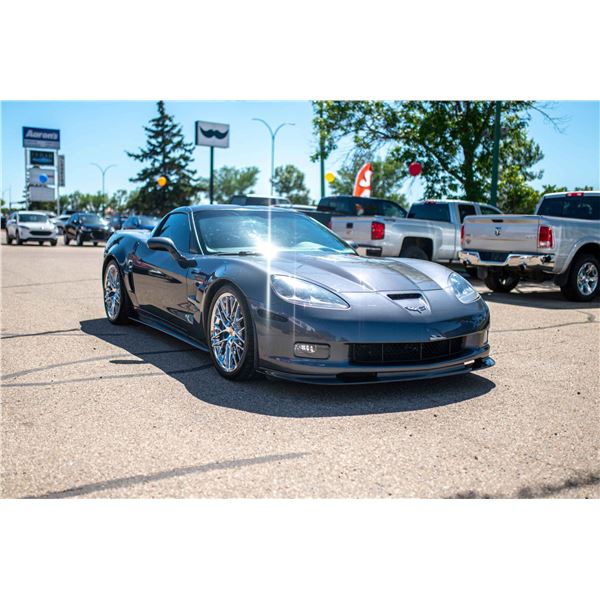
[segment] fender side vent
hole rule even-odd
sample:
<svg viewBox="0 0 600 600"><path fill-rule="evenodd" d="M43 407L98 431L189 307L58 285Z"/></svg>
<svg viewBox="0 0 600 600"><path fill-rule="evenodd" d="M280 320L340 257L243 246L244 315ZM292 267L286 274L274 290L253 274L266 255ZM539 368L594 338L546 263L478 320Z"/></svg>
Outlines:
<svg viewBox="0 0 600 600"><path fill-rule="evenodd" d="M390 293L392 294L388 294L388 297L393 300L402 300L415 299L419 299L423 296L419 293Z"/></svg>

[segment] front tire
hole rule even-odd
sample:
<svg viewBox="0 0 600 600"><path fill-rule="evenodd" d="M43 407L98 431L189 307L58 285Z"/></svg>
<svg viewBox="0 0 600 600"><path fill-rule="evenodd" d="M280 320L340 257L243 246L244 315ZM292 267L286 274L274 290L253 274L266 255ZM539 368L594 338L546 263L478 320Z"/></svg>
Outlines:
<svg viewBox="0 0 600 600"><path fill-rule="evenodd" d="M76 245L78 246L82 246L83 244L83 239L81 233L77 233L76 240Z"/></svg>
<svg viewBox="0 0 600 600"><path fill-rule="evenodd" d="M568 300L580 302L588 302L594 299L598 295L599 289L599 282L600 262L594 255L582 255L574 260L571 266L567 283L561 290L563 294Z"/></svg>
<svg viewBox="0 0 600 600"><path fill-rule="evenodd" d="M485 285L492 291L502 293L508 293L514 289L518 285L520 278L512 273L490 270L484 280Z"/></svg>
<svg viewBox="0 0 600 600"><path fill-rule="evenodd" d="M57 240L55 239L56 240L51 240L50 242L51 246L57 246Z"/></svg>
<svg viewBox="0 0 600 600"><path fill-rule="evenodd" d="M66 233L65 232L64 239L64 245L67 246L69 245L70 241L70 239Z"/></svg>
<svg viewBox="0 0 600 600"><path fill-rule="evenodd" d="M6 242L8 245L12 245L13 239L10 235L7 228L6 233Z"/></svg>
<svg viewBox="0 0 600 600"><path fill-rule="evenodd" d="M255 355L254 328L251 315L246 300L238 289L230 285L224 285L216 293L212 300L208 314L207 326L209 350L214 365L219 374L226 379L242 381L254 378L256 374L254 366Z"/></svg>
<svg viewBox="0 0 600 600"><path fill-rule="evenodd" d="M111 258L105 266L103 274L103 282L104 304L106 315L109 321L113 324L123 324L127 323L132 312L132 306L126 289L124 283L119 266L115 260Z"/></svg>
<svg viewBox="0 0 600 600"><path fill-rule="evenodd" d="M19 245L23 245L23 241L20 237L18 230L17 229L16 238L16 244Z"/></svg>

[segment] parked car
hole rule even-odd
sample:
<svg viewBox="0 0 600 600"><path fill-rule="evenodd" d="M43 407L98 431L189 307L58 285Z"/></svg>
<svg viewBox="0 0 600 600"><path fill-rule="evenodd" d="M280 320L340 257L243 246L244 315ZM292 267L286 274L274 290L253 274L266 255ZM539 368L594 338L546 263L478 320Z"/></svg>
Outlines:
<svg viewBox="0 0 600 600"><path fill-rule="evenodd" d="M37 241L39 245L43 245L44 241L48 241L52 246L56 246L58 233L57 229L46 213L39 211L19 211L11 214L7 222L6 229L6 240L8 244L12 244L13 240L19 245L29 241Z"/></svg>
<svg viewBox="0 0 600 600"><path fill-rule="evenodd" d="M599 294L600 253L600 191L579 191L545 194L536 208L535 215L505 215L470 217L465 221L461 236L463 249L460 253L460 259L464 265L477 268L480 276L491 290L497 292L509 292L516 287L521 279L552 280L559 286L567 299L577 301L590 301Z"/></svg>
<svg viewBox="0 0 600 600"><path fill-rule="evenodd" d="M216 371L227 379L245 380L261 372L273 378L327 384L396 381L462 374L492 366L488 341L489 309L478 293L458 274L436 263L394 258L371 259L359 256L347 243L309 217L288 209L221 205L203 205L176 209L163 218L151 237L134 230L116 232L106 245L103 266L103 297L107 319L115 325L137 320L210 353Z"/></svg>
<svg viewBox="0 0 600 600"><path fill-rule="evenodd" d="M63 235L64 233L64 227L66 223L69 219L71 215L64 214L64 213L59 216L52 219L51 218L52 221L55 225L57 227L58 235Z"/></svg>
<svg viewBox="0 0 600 600"><path fill-rule="evenodd" d="M121 229L124 223L127 219L126 215L118 214L112 214L107 220L109 224L115 231Z"/></svg>
<svg viewBox="0 0 600 600"><path fill-rule="evenodd" d="M500 214L499 210L492 206L478 203L452 200L428 200L421 202L416 202L412 204L405 218L388 217L384 216L348 218L338 224L338 232L345 239L356 243L360 254L371 256L390 256L421 259L442 263L452 263L458 260L458 253L460 249L460 227L463 220L467 215L484 214Z"/></svg>
<svg viewBox="0 0 600 600"><path fill-rule="evenodd" d="M112 227L102 218L94 213L79 212L71 215L64 227L64 244L69 245L70 241L74 240L79 247L86 241L91 241L96 246L99 242L107 240L114 231Z"/></svg>
<svg viewBox="0 0 600 600"><path fill-rule="evenodd" d="M124 221L122 225L122 229L141 229L151 231L155 228L158 223L160 219L158 217L143 215L131 215Z"/></svg>

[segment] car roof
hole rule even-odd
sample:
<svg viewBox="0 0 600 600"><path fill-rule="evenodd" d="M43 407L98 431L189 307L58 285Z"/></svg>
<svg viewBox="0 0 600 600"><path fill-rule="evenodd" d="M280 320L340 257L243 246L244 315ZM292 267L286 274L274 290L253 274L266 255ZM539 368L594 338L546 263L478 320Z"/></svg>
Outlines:
<svg viewBox="0 0 600 600"><path fill-rule="evenodd" d="M20 211L16 211L16 214L20 215L25 214L29 215L30 214L47 216L49 215L45 212L41 211L34 211L22 210Z"/></svg>
<svg viewBox="0 0 600 600"><path fill-rule="evenodd" d="M220 204L205 204L203 205L198 205L182 207L174 210L172 212L183 210L186 210L192 212L200 212L210 210L241 211L252 212L250 211L258 212L268 210L276 211L288 214L290 212L289 209L282 208L275 206L238 205Z"/></svg>
<svg viewBox="0 0 600 600"><path fill-rule="evenodd" d="M572 191L556 192L547 193L543 195L544 198L548 197L565 196L572 194L583 195L583 196L592 195L596 196L600 194L599 190L576 190Z"/></svg>

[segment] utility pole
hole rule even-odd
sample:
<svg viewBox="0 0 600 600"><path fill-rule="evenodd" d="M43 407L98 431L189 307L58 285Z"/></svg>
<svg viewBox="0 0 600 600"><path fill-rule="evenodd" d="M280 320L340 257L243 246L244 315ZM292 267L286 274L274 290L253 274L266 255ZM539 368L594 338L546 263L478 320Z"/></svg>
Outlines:
<svg viewBox="0 0 600 600"><path fill-rule="evenodd" d="M275 151L275 140L276 136L280 129L286 125L294 126L296 124L287 122L280 124L274 131L266 121L262 119L258 118L253 118L252 120L258 121L264 124L267 128L270 134L271 138L271 175L270 180L271 184L270 189L270 195L273 196L274 171Z"/></svg>
<svg viewBox="0 0 600 600"><path fill-rule="evenodd" d="M495 114L494 131L493 146L492 169L491 191L490 204L493 206L497 206L497 195L499 171L499 150L501 130L501 101L495 101Z"/></svg>
<svg viewBox="0 0 600 600"><path fill-rule="evenodd" d="M325 198L325 172L324 149L324 137L322 129L323 109L321 104L319 111L319 115L321 122L319 128L319 145L320 167L320 182L321 198Z"/></svg>

